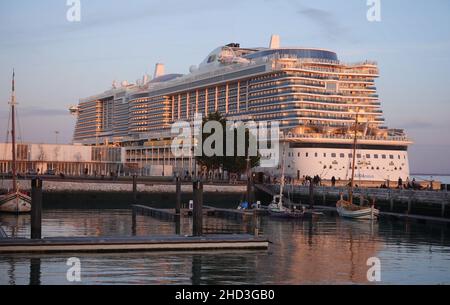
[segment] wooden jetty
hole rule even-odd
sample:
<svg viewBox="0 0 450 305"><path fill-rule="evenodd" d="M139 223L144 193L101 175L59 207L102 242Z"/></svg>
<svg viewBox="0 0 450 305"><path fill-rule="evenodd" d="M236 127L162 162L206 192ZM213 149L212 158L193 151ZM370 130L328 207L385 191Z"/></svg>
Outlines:
<svg viewBox="0 0 450 305"><path fill-rule="evenodd" d="M24 239L8 238L0 239L0 253L74 253L97 252L95 253L114 252L158 251L178 251L213 250L260 249L267 249L269 244L268 240L248 235L238 234L240 235L212 235L197 237L190 237L174 235L155 236L145 237L83 237L31 239Z"/></svg>
<svg viewBox="0 0 450 305"><path fill-rule="evenodd" d="M217 208L209 206L205 206L206 210L206 214L209 216L221 217L239 220L243 220L250 219L256 215L262 216L267 215L268 215L268 210L259 209L257 210L245 210L229 209L225 209Z"/></svg>
<svg viewBox="0 0 450 305"><path fill-rule="evenodd" d="M261 216L268 215L268 211L263 209L255 210L248 210L226 209L218 208L210 206L204 206L203 215L210 216L220 217L239 220L251 219L256 214ZM147 206L141 205L133 205L132 207L138 215L144 215L166 220L171 221L176 221L177 214L174 209L159 209ZM192 211L188 209L181 209L181 216L192 216Z"/></svg>
<svg viewBox="0 0 450 305"><path fill-rule="evenodd" d="M138 237L134 236L124 237L72 237L42 238L42 181L38 179L32 179L32 205L33 209L31 215L31 239L17 238L7 238L3 231L0 236L0 253L61 253L68 252L72 253L97 252L125 252L148 251L182 251L207 250L268 249L269 240L246 234L224 235L226 234L204 235L202 216L204 211L202 207L203 193L203 185L201 181L194 182L193 236L169 235ZM134 232L136 223L136 213L141 212L160 218L164 218L175 221L179 227L180 214L181 210L178 203L176 211L156 209L144 206L134 205L132 218ZM133 181L134 196L132 201L136 202L136 177Z"/></svg>
<svg viewBox="0 0 450 305"><path fill-rule="evenodd" d="M354 192L355 197L362 197L366 199L375 199L377 206L382 212L386 212L407 215L424 216L437 218L450 219L450 193L445 191L406 190L396 189L357 188L356 188ZM347 188L336 187L316 186L311 194L309 187L305 186L293 185L295 186L287 186L285 191L290 193L294 200L300 202L307 202L313 199L315 207L319 204L323 206L334 206L341 193L347 194ZM279 191L279 185L256 185L255 187L260 191L271 195Z"/></svg>
<svg viewBox="0 0 450 305"><path fill-rule="evenodd" d="M409 190L397 189L364 188L355 188L355 195L363 194L366 198L369 197L374 198L378 200L387 201L393 198L399 201L406 201L411 200L422 203L439 204L445 203L450 205L450 192L442 191ZM348 188L336 187L316 186L314 190L315 194L318 195L338 196L342 192L346 193ZM295 186L287 186L285 192L289 191L293 195L309 195L310 190L308 186L293 185ZM256 188L264 192L271 194L280 190L278 185L256 185Z"/></svg>
<svg viewBox="0 0 450 305"><path fill-rule="evenodd" d="M132 208L137 215L142 215L149 216L169 221L176 221L178 215L176 214L175 209L161 209L153 208L148 206L140 205L133 205ZM181 215L185 216L189 215L190 210L181 210Z"/></svg>

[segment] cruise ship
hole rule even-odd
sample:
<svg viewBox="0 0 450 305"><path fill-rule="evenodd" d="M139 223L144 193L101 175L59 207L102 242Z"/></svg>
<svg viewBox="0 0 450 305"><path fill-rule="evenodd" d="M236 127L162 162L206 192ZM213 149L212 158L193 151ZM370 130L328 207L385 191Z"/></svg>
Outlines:
<svg viewBox="0 0 450 305"><path fill-rule="evenodd" d="M141 170L141 174L150 174L152 168L164 168L158 175L168 175L194 170L192 155L178 158L171 153L171 143L174 136L170 133L172 123L180 120L189 121L197 114L207 115L216 111L233 120L250 121L279 121L284 143L285 173L293 179L301 179L306 176L319 176L323 179L350 180L352 168L352 151L356 126L357 139L356 179L363 181L395 181L401 178L405 181L409 176L408 147L412 144L403 130L387 128L375 82L379 75L379 70L376 62L343 63L335 52L323 49L290 47L281 47L279 35L272 35L269 47L242 47L237 43L232 43L215 48L198 66L191 66L189 74L165 74L164 64L156 64L154 78L146 76L132 84L125 81L118 83L114 81L110 89L102 93L80 100L78 105L69 110L78 117L74 134L74 144L109 147L122 147L125 151L125 165ZM279 174L280 166L273 168L262 168L256 170L275 176ZM355 124L357 114L361 123Z"/></svg>

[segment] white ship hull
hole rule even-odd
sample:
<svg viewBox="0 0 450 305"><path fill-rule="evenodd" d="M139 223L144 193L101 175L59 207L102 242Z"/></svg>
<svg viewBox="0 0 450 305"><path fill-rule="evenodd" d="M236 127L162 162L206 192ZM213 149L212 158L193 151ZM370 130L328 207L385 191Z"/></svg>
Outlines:
<svg viewBox="0 0 450 305"><path fill-rule="evenodd" d="M318 148L291 148L287 151L286 162L286 176L296 179L300 179L306 176L314 177L318 175L324 180L331 180L333 176L338 181L349 181L351 178L351 150L345 149L321 148L318 144ZM400 177L405 181L410 175L409 161L407 151L383 150L358 150L358 158L356 163L355 178L355 183L358 184L358 181L377 181L381 183L387 181L396 182ZM261 168L257 170L273 176L280 176L280 169L274 168Z"/></svg>
<svg viewBox="0 0 450 305"><path fill-rule="evenodd" d="M19 192L14 192L16 193L11 193L0 197L0 212L7 213L27 213L31 212L31 198L28 196Z"/></svg>

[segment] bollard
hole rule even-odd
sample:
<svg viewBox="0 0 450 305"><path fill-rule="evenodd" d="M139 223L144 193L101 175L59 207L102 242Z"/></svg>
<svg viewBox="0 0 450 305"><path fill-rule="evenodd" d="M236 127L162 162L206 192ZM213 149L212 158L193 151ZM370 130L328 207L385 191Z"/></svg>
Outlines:
<svg viewBox="0 0 450 305"><path fill-rule="evenodd" d="M442 202L441 213L441 217L443 217L444 219L445 215L445 207L446 203L444 202Z"/></svg>
<svg viewBox="0 0 450 305"><path fill-rule="evenodd" d="M199 180L193 183L194 204L193 205L193 236L202 236L203 234L203 183Z"/></svg>
<svg viewBox="0 0 450 305"><path fill-rule="evenodd" d="M175 211L177 215L180 215L181 211L181 178L178 176L177 175L176 182L176 211Z"/></svg>
<svg viewBox="0 0 450 305"><path fill-rule="evenodd" d="M407 213L408 215L411 214L411 209L412 203L411 199L412 200L410 196L408 199L408 208Z"/></svg>
<svg viewBox="0 0 450 305"><path fill-rule="evenodd" d="M42 179L33 179L31 183L31 196L32 200L31 215L31 239L42 239Z"/></svg>
<svg viewBox="0 0 450 305"><path fill-rule="evenodd" d="M133 204L137 204L137 175L133 175L133 183L132 181L133 185Z"/></svg>

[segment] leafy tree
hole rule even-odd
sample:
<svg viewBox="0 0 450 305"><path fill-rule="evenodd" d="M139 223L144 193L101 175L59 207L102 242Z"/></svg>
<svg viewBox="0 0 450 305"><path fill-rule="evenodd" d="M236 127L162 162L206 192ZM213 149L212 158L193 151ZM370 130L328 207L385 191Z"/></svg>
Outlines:
<svg viewBox="0 0 450 305"><path fill-rule="evenodd" d="M222 141L223 149L223 156L219 156L215 155L210 157L205 155L204 151L202 156L196 158L197 162L209 170L215 170L221 168L226 171L233 174L241 174L246 172L248 164L249 144L252 143L256 143L254 136L247 127L245 130L245 156L237 156L238 148L238 130L234 127L234 145L233 149L234 153L233 156L226 156L227 148L226 138L227 136L227 120L218 112L209 114L209 116L203 119L203 128L207 122L214 121L218 122L222 125L223 135ZM256 156L250 157L250 169L258 166L260 162L260 154ZM203 143L213 133L205 133L202 127L203 132L202 137Z"/></svg>

